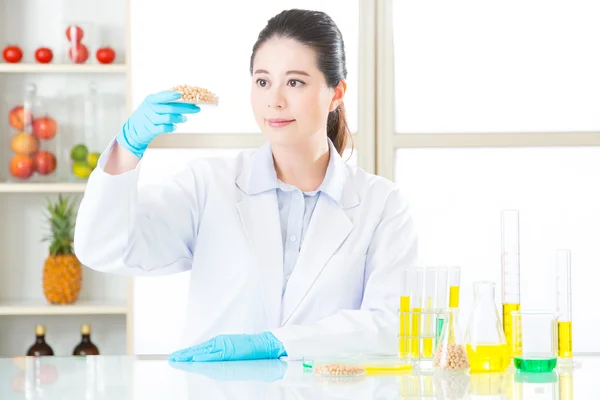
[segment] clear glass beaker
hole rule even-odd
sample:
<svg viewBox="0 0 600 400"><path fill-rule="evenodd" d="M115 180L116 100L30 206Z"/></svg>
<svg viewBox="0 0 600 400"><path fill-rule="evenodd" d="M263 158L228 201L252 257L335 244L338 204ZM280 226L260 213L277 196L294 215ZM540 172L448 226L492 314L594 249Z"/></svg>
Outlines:
<svg viewBox="0 0 600 400"><path fill-rule="evenodd" d="M470 317L465 337L465 341L471 370L471 372L500 372L505 370L510 364L510 350L505 337L500 317L495 302L495 283L490 281L474 282L474 290L475 302Z"/></svg>
<svg viewBox="0 0 600 400"><path fill-rule="evenodd" d="M550 372L555 369L557 361L558 343L558 335L556 314L552 312L534 311L516 311L512 313L512 324L514 362L517 369L526 372Z"/></svg>
<svg viewBox="0 0 600 400"><path fill-rule="evenodd" d="M452 309L447 309L443 311L445 323L442 332L434 357L434 368L439 370L460 372L466 371L470 368L466 348L464 344L462 333L458 323L459 311L456 307Z"/></svg>

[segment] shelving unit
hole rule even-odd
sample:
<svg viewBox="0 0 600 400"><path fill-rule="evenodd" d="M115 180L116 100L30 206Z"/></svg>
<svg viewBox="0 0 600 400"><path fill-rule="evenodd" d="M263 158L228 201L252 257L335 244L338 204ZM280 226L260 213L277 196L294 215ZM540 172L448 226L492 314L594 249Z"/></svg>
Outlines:
<svg viewBox="0 0 600 400"><path fill-rule="evenodd" d="M43 301L12 301L5 304L0 301L0 316L35 315L126 315L129 311L127 304L123 302L113 301L79 301L75 304L71 305L53 305Z"/></svg>
<svg viewBox="0 0 600 400"><path fill-rule="evenodd" d="M45 300L41 283L44 261L48 255L48 244L40 242L48 228L43 215L47 198L56 199L59 194L81 198L86 188L86 181L75 182L63 177L55 182L28 181L20 182L7 181L8 144L15 131L8 125L7 112L26 84L33 82L44 97L85 94L89 82L94 81L103 95L118 94L118 109L125 114L130 113L130 91L129 0L65 0L57 5L38 0L19 2L0 0L0 43L16 44L22 47L25 56L21 62L13 64L0 60L0 169L0 229L0 357L23 355L34 339L35 324L44 324L47 328L47 341L52 345L56 355L69 355L80 337L79 326L84 323L92 325L92 339L98 346L102 354L132 354L132 278L99 273L83 266L82 289L78 301L71 305L52 305ZM85 34L83 40L89 49L89 60L83 64L74 64L65 59L66 38L64 34L67 24L80 22L84 26L93 26ZM96 48L108 44L116 50L117 58L113 64L99 64L95 58ZM44 46L52 48L56 57L50 64L38 64L33 59L33 49ZM101 133L101 142L108 143L114 132L112 126ZM65 135L65 131L59 121L58 135ZM64 140L60 151L71 151ZM103 244L97 244L100 252Z"/></svg>
<svg viewBox="0 0 600 400"><path fill-rule="evenodd" d="M82 193L85 191L86 183L0 183L0 193L67 193Z"/></svg>
<svg viewBox="0 0 600 400"><path fill-rule="evenodd" d="M18 63L14 64L6 63L2 63L0 66L0 73L11 73L15 74L24 73L40 73L38 74L55 73L84 74L125 74L127 71L127 65L123 64L92 65L80 64L24 64Z"/></svg>

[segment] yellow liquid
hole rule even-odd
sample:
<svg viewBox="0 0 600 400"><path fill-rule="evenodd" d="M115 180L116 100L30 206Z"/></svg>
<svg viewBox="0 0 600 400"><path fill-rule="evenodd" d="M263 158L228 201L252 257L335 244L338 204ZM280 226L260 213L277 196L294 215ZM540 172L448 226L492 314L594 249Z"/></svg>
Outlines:
<svg viewBox="0 0 600 400"><path fill-rule="evenodd" d="M522 354L522 343L519 342L513 345L512 328L512 317L511 312L520 310L520 304L503 304L503 328L507 343L510 354Z"/></svg>
<svg viewBox="0 0 600 400"><path fill-rule="evenodd" d="M500 345L479 345L473 346L469 344L467 347L468 358L472 372L502 372L509 366L511 359L508 345L504 344Z"/></svg>
<svg viewBox="0 0 600 400"><path fill-rule="evenodd" d="M558 322L558 351L559 357L566 358L572 358L572 322Z"/></svg>
<svg viewBox="0 0 600 400"><path fill-rule="evenodd" d="M433 338L423 338L423 357L429 358L433 356ZM433 336L434 332L433 333L434 328L429 314L425 314L425 328L424 332ZM427 304L427 309L431 310L432 306L432 299L428 297Z"/></svg>
<svg viewBox="0 0 600 400"><path fill-rule="evenodd" d="M404 314L400 314L399 344L399 356L404 357L408 356L408 342L407 335L409 327L408 315ZM401 296L400 301L400 311L401 313L410 311L410 296Z"/></svg>
<svg viewBox="0 0 600 400"><path fill-rule="evenodd" d="M449 307L452 308L458 308L459 306L459 291L460 287L458 286L450 286L450 292Z"/></svg>
<svg viewBox="0 0 600 400"><path fill-rule="evenodd" d="M560 399L561 400L573 400L574 396L573 387L573 379L572 374L563 373L565 374L559 374Z"/></svg>
<svg viewBox="0 0 600 400"><path fill-rule="evenodd" d="M416 314L413 314L411 330L411 336L412 336L410 348L411 354L414 357L419 357L420 353L419 338L419 323L420 315L415 313L419 313L423 310L420 308L413 308L412 311Z"/></svg>

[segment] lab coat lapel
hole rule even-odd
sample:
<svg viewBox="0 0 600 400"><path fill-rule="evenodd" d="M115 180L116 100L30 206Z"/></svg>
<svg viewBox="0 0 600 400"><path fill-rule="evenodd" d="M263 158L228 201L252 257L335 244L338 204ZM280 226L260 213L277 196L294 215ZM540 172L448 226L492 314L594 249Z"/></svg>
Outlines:
<svg viewBox="0 0 600 400"><path fill-rule="evenodd" d="M331 257L349 235L354 226L343 209L332 199L321 193L305 235L301 251L293 272L288 282L285 294L283 298L283 304L282 327L286 323L301 303Z"/></svg>
<svg viewBox="0 0 600 400"><path fill-rule="evenodd" d="M283 280L283 255L278 202L277 195L275 188L276 176L273 164L272 152L268 141L256 151L253 157L247 159L246 163L236 181L237 186L243 193L242 198L236 205L246 236L257 264L262 292L270 330L280 326L282 286Z"/></svg>
<svg viewBox="0 0 600 400"><path fill-rule="evenodd" d="M270 329L280 326L281 304L283 273L283 260L280 225L276 191L270 191L252 196L248 196L236 205L241 219L247 239L251 247L257 263L265 306Z"/></svg>

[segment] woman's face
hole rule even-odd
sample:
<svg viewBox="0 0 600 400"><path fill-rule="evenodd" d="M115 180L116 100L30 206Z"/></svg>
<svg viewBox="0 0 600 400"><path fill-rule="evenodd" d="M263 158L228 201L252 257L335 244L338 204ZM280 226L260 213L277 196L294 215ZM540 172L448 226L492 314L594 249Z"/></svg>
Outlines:
<svg viewBox="0 0 600 400"><path fill-rule="evenodd" d="M274 38L264 43L256 52L253 67L251 101L256 122L272 145L299 146L326 137L327 115L342 101L345 89L345 82L341 81L337 88L328 88L323 73L318 69L315 51L292 39L286 38Z"/></svg>

